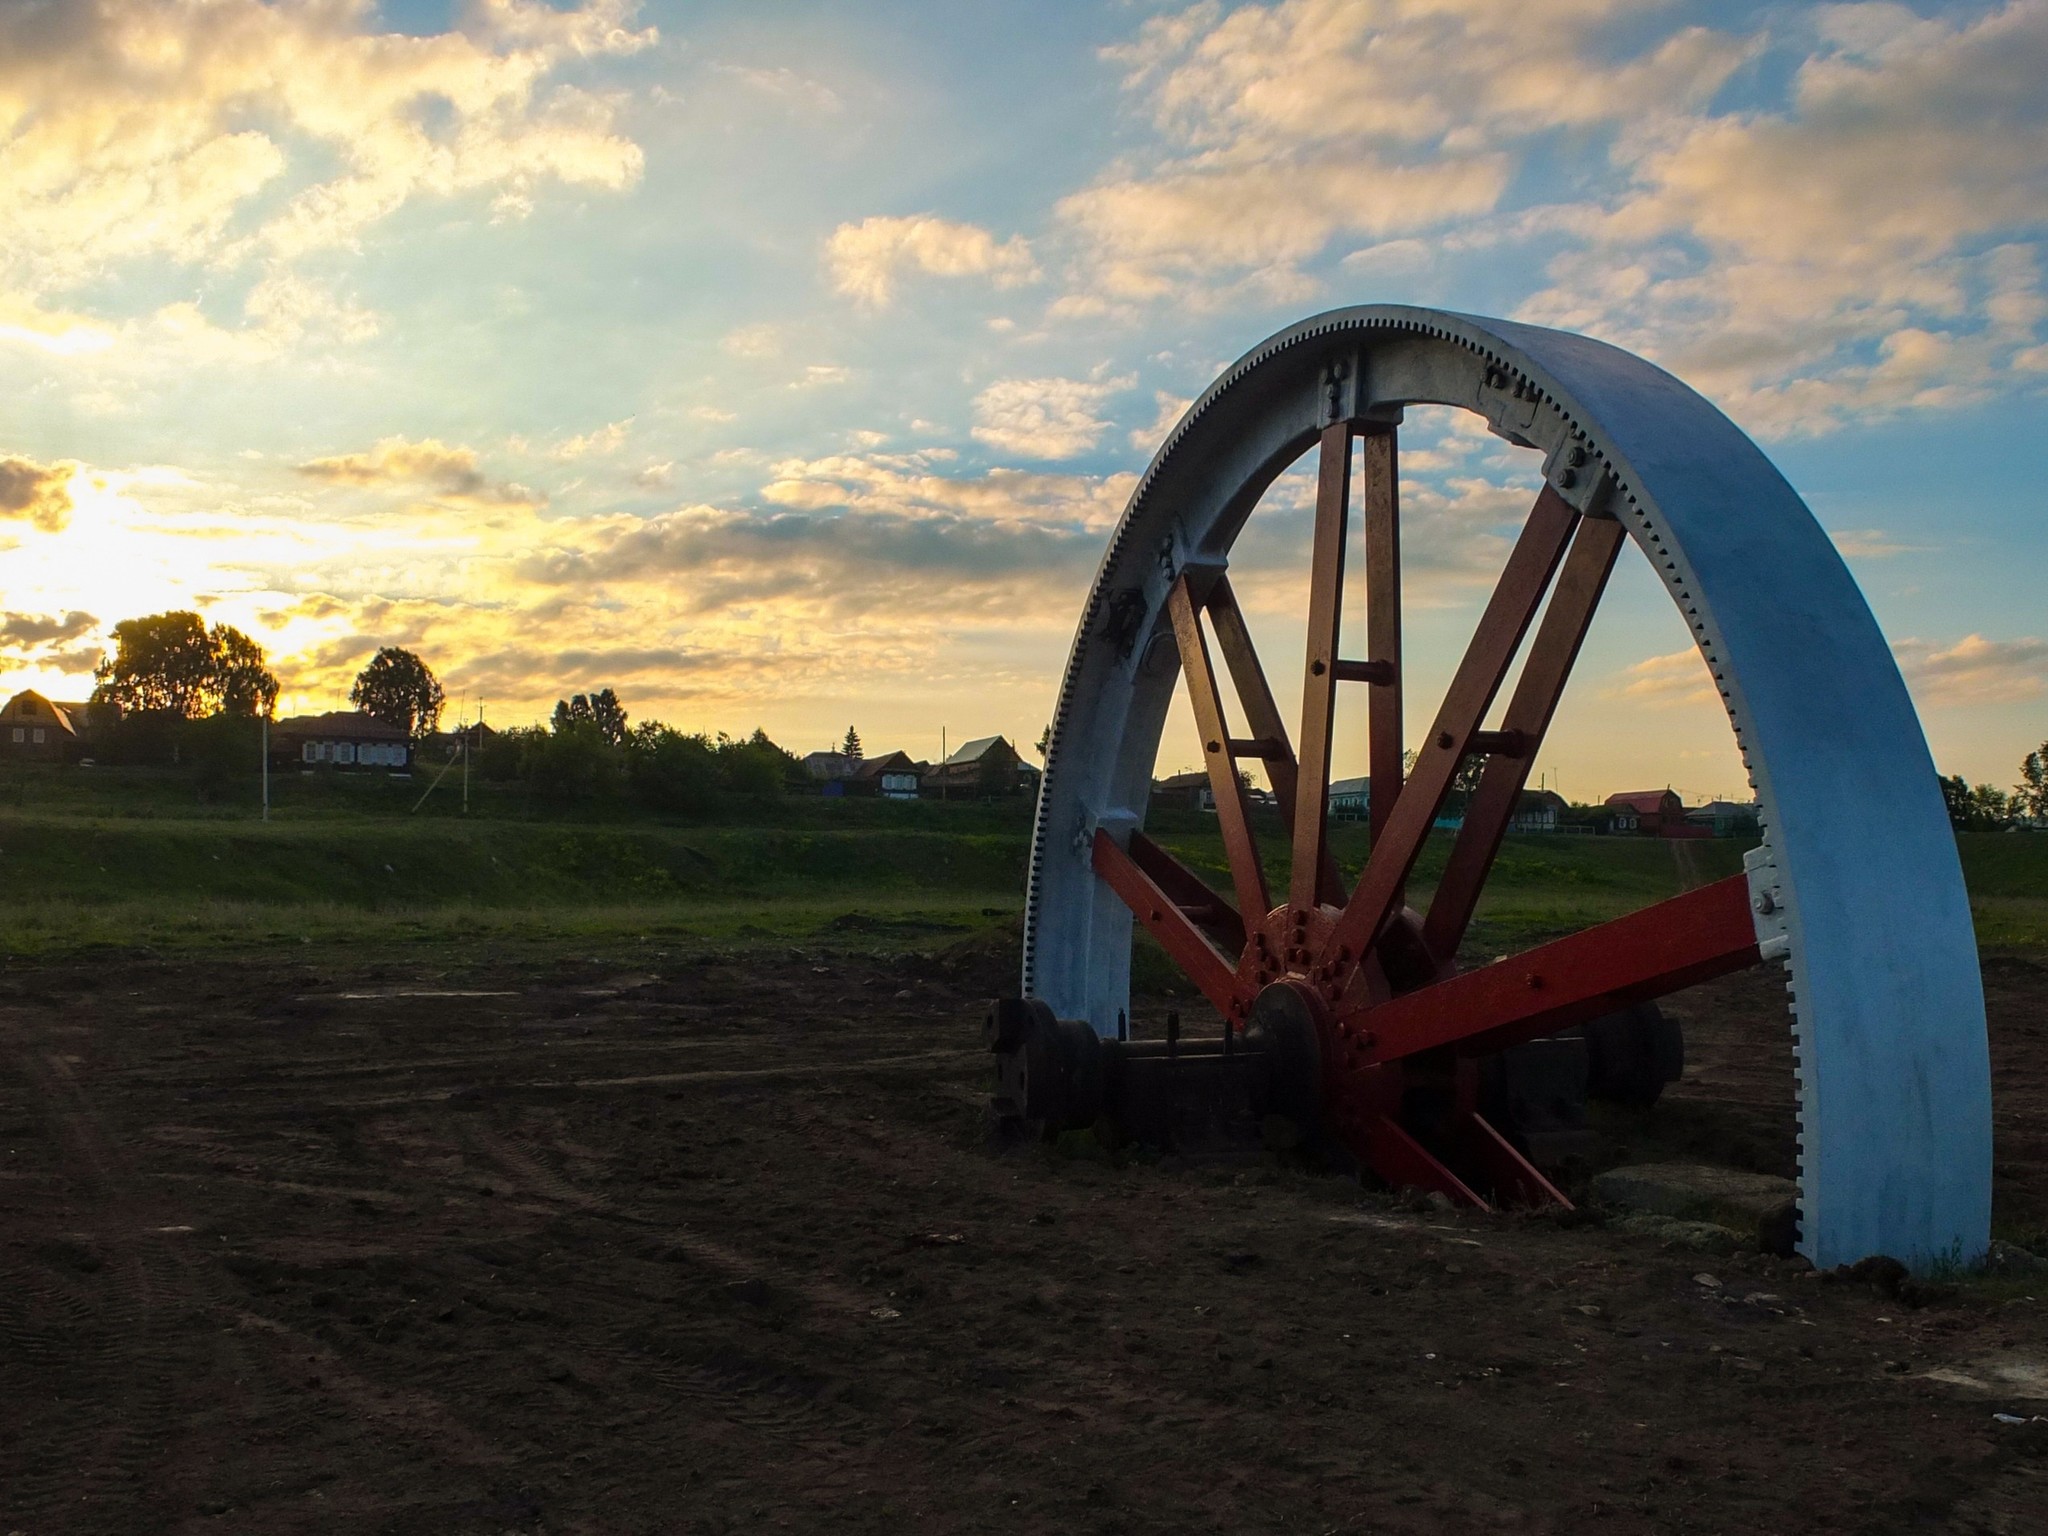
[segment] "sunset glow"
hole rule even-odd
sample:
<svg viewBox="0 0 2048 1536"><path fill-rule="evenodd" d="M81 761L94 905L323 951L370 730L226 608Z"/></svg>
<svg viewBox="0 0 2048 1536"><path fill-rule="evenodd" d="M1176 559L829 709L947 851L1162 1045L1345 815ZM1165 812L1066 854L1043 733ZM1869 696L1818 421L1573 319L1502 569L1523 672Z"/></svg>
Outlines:
<svg viewBox="0 0 2048 1536"><path fill-rule="evenodd" d="M189 606L267 646L287 712L334 708L379 645L413 648L438 670L454 713L524 724L569 693L613 686L634 716L826 747L854 723L872 748L937 757L942 735L1038 738L1088 582L1137 475L1186 405L1239 353L1294 318L1346 303L1417 302L1580 329L1649 355L1704 392L1762 443L1835 536L1900 658L1941 768L2003 785L2048 730L2048 289L2048 4L1713 5L1586 0L1532 9L1479 0L1278 0L1265 4L635 4L628 0L68 0L0 9L0 686L82 698L116 620ZM1664 591L1632 554L1596 626L1538 773L1576 800L1667 781L1690 799L1746 793L1725 720ZM1445 413L1418 411L1402 438L1417 732L1538 482L1532 457ZM1239 588L1284 695L1299 669L1310 488L1298 470L1273 490L1238 551ZM1158 770L1194 764L1193 728L1174 718ZM1360 733L1347 722L1336 772L1359 772Z"/></svg>

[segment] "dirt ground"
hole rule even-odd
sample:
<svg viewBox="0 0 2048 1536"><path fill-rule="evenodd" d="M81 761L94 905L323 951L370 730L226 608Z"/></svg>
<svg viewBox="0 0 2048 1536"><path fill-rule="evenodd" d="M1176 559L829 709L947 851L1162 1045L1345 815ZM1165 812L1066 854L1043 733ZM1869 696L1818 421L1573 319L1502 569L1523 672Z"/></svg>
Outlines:
<svg viewBox="0 0 2048 1536"><path fill-rule="evenodd" d="M751 959L647 952L623 959L502 956L383 966L289 956L233 962L137 957L0 969L0 1532L995 1532L2048 1531L2048 1282L1972 1282L1920 1306L1764 1256L1707 1257L1582 1220L1421 1211L1247 1151L1236 1163L1130 1162L984 1149L977 998L1004 979L973 967L773 951ZM1683 998L1692 1069L1654 1115L1603 1123L1609 1156L1705 1155L1764 1169L1790 1163L1790 1065L1775 979L1750 974ZM2009 1232L2048 1230L2048 964L2021 957L1988 964L1999 1122L1999 1220Z"/></svg>

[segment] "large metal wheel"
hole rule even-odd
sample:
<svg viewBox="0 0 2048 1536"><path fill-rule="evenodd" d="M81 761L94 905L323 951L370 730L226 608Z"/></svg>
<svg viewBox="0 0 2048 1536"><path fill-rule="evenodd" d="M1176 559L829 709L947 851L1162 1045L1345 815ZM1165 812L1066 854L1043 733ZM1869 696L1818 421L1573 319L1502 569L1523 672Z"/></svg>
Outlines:
<svg viewBox="0 0 2048 1536"><path fill-rule="evenodd" d="M1971 916L1929 752L1891 654L1843 561L1792 488L1744 433L1684 384L1639 358L1581 335L1396 305L1330 311L1275 335L1228 370L1185 414L1137 486L1090 591L1059 696L1038 810L1025 928L1024 995L1113 1037L1127 1008L1134 916L1155 936L1233 1029L1284 1020L1313 1034L1323 1127L1390 1180L1472 1192L1403 1122L1402 1098L1420 1071L1448 1077L1461 1145L1503 1187L1541 1197L1516 1155L1471 1108L1476 1056L1757 962L1786 966L1799 1075L1801 1251L1820 1265L1886 1252L1917 1266L1976 1259L1988 1245L1991 1155L1988 1050ZM1615 559L1631 537L1665 581L1716 680L1761 808L1763 839L1740 875L1495 964L1459 973L1453 959ZM1462 406L1512 442L1543 451L1545 483L1404 781L1397 435L1406 405ZM1267 486L1311 448L1319 466L1302 717L1290 738L1229 585L1231 548ZM1203 742L1236 901L1224 900L1142 833L1167 705L1184 675ZM1342 683L1366 689L1372 852L1353 889L1344 889L1327 849L1332 713ZM1406 881L1461 763L1484 761L1441 882L1423 913L1404 907ZM1292 848L1289 888L1268 886L1238 769L1253 758L1266 765ZM1366 611L1358 658L1339 650L1354 453L1359 451ZM1251 734L1230 737L1213 639ZM1499 731L1481 727L1533 625Z"/></svg>

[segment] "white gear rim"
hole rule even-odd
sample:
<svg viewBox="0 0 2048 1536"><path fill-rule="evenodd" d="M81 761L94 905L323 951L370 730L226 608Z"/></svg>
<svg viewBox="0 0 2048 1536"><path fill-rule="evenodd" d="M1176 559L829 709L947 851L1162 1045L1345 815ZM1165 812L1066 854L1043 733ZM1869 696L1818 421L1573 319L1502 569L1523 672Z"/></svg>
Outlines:
<svg viewBox="0 0 2048 1536"><path fill-rule="evenodd" d="M1395 419L1406 404L1449 404L1477 412L1508 440L1543 450L1548 482L1581 510L1618 516L1665 581L1719 686L1760 808L1765 842L1750 858L1752 885L1771 896L1757 925L1766 958L1787 966L1798 1077L1801 1252L1821 1266L1886 1252L1919 1269L1980 1259L1989 1241L1991 1136L1988 1042L1971 913L1933 762L1893 656L1846 565L1799 496L1753 442L1699 394L1641 358L1590 338L1523 324L1404 306L1366 306L1325 312L1272 336L1229 369L1181 418L1134 491L1087 598L1053 719L1030 862L1023 949L1023 992L1109 1036L1128 1001L1132 914L1093 873L1090 842L1099 827L1123 843L1142 824L1161 727L1181 671L1164 605L1170 583L1185 564L1221 565L1259 497L1334 418ZM1587 450L1582 472L1561 473L1569 446Z"/></svg>

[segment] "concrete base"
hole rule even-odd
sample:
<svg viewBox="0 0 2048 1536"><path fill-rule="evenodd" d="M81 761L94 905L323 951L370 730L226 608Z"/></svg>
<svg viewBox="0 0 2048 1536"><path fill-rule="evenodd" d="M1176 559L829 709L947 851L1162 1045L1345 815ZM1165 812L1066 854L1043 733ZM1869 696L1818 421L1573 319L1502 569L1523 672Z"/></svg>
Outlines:
<svg viewBox="0 0 2048 1536"><path fill-rule="evenodd" d="M1687 1223L1707 1222L1725 1228L1763 1251L1789 1255L1797 1238L1797 1185L1790 1179L1700 1164L1664 1163L1613 1168L1594 1177L1591 1188L1594 1198L1603 1204Z"/></svg>

